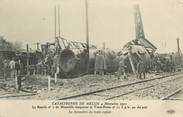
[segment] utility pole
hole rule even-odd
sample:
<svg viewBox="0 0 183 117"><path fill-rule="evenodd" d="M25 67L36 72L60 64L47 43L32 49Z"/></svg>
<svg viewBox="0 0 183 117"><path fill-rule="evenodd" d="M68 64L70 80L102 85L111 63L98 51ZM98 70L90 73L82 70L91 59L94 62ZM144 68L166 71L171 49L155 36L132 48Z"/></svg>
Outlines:
<svg viewBox="0 0 183 117"><path fill-rule="evenodd" d="M38 42L37 41L36 46L36 47L39 52L40 48L39 47L40 43Z"/></svg>
<svg viewBox="0 0 183 117"><path fill-rule="evenodd" d="M56 40L57 36L57 25L56 27L57 23L57 19L56 21L57 17L56 10L56 6L55 4L54 11L54 35Z"/></svg>
<svg viewBox="0 0 183 117"><path fill-rule="evenodd" d="M30 45L26 44L27 57L27 75L29 75L29 46Z"/></svg>
<svg viewBox="0 0 183 117"><path fill-rule="evenodd" d="M60 6L58 6L58 32L59 30L58 34L59 32L59 37L61 37L60 26Z"/></svg>
<svg viewBox="0 0 183 117"><path fill-rule="evenodd" d="M87 49L86 47L87 51L88 58L87 67L87 72L89 72L89 65L90 67L89 62L89 56L90 58L89 54L90 54L89 48L90 50L89 45L89 30L88 17L88 0L85 0L85 11L86 15L85 13L86 23L86 41Z"/></svg>
<svg viewBox="0 0 183 117"><path fill-rule="evenodd" d="M179 42L179 38L177 38L177 42L178 54L178 61L181 67L182 67L182 56L181 53L182 55L180 48ZM179 0L179 4L183 6L183 0Z"/></svg>
<svg viewBox="0 0 183 117"><path fill-rule="evenodd" d="M178 64L181 65L182 64L181 59L181 54L180 47L179 38L177 38L177 46L178 58Z"/></svg>

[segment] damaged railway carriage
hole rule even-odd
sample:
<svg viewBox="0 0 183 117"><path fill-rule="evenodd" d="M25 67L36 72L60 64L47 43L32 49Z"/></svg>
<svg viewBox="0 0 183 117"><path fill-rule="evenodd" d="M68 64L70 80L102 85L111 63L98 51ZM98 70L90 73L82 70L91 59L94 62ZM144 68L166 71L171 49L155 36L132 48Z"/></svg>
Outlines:
<svg viewBox="0 0 183 117"><path fill-rule="evenodd" d="M56 43L48 43L44 45L42 45L42 53L44 54L45 58L45 64L47 60L51 61L52 62L47 62L52 64L50 70L53 77L54 73L59 72L58 76L59 75L62 78L67 78L78 77L78 76L90 73L94 73L95 58L97 51L97 47L93 45L90 45L89 47L89 60L88 58L87 46L86 43L82 43L73 41L68 42L67 39L61 38L56 38L58 39L54 42ZM113 51L109 49L106 49L104 53L105 58L105 62L106 66L105 72L112 73L117 71L118 67L118 62L116 59L117 55L116 52ZM87 66L88 62L88 59L89 61L89 66ZM90 67L89 68L89 69L86 68Z"/></svg>
<svg viewBox="0 0 183 117"><path fill-rule="evenodd" d="M144 32L142 19L139 5L137 4L134 5L134 10L135 26L136 38L125 45L120 53L121 56L125 56L125 62L127 65L127 70L130 72L136 73L137 65L140 59L146 64L146 68L149 70L150 68L152 59L157 48L150 42L146 39Z"/></svg>
<svg viewBox="0 0 183 117"><path fill-rule="evenodd" d="M153 57L154 57L154 53L156 49L157 48L148 41L144 39L139 39L137 40L133 40L125 45L121 51L117 53L119 54L118 59L120 59L120 56L124 56L125 58L125 63L127 67L127 72L137 73L136 72L137 68L137 64L141 58L142 61L143 60L146 65L147 71L145 72L148 72L148 70L151 70Z"/></svg>
<svg viewBox="0 0 183 117"><path fill-rule="evenodd" d="M94 52L96 49L96 47L94 46L90 46L89 65L89 71L87 71L88 57L88 55L85 44L80 43L76 42L72 42L72 43L69 48L66 48L61 51L58 59L60 70L60 75L64 76L65 77L75 77L86 74L89 72L93 72L95 56L94 57ZM76 47L78 48L75 48Z"/></svg>
<svg viewBox="0 0 183 117"><path fill-rule="evenodd" d="M54 73L59 72L59 74L58 75L63 78L63 77L66 78L76 77L88 73L87 68L88 58L88 54L86 48L86 44L84 43L70 41L69 43L66 39L58 37L55 42L56 43L51 44L47 43L46 45L42 45L42 51L45 57L45 63L50 63L46 61L51 61L49 67L50 65L50 70L53 77ZM89 72L92 72L94 67L94 58L95 60L94 52L96 51L97 47L93 45L90 45L89 47L90 51L89 60L90 64L89 69L90 67Z"/></svg>

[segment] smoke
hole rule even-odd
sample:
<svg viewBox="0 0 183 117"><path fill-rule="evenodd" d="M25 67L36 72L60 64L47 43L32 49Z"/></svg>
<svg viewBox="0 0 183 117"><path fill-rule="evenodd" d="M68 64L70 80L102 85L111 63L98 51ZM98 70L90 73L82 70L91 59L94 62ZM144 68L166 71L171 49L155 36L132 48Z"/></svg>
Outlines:
<svg viewBox="0 0 183 117"><path fill-rule="evenodd" d="M15 49L20 51L20 49L21 51L23 46L21 45L23 45L22 42L18 41L16 41L12 43Z"/></svg>
<svg viewBox="0 0 183 117"><path fill-rule="evenodd" d="M13 42L6 41L8 40L3 36L0 35L0 49L6 51L17 51L22 50L22 42L17 41Z"/></svg>

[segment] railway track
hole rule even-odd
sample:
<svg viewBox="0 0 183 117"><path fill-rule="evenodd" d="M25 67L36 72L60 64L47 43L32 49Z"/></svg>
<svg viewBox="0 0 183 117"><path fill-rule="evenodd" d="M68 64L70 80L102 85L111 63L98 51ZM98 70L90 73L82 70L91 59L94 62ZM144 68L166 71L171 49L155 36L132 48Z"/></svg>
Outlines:
<svg viewBox="0 0 183 117"><path fill-rule="evenodd" d="M148 79L141 80L126 84L115 86L103 89L93 91L85 93L83 93L75 95L67 96L69 97L58 98L55 100L60 100L75 99L79 99L84 97L88 97L90 99L94 99L89 97L92 96L98 96L102 97L103 100L110 100L118 98L122 96L124 96L135 93L135 92L144 90L150 88L151 88L159 84L167 82L171 82L171 81L183 78L183 72L178 72L180 73L176 73L169 75L165 75L160 77ZM4 99L8 98L12 99L18 97L30 97L36 95L38 94L36 93L31 92L23 90L22 90L18 92L10 92L6 89L5 89L4 85L0 83L0 99ZM164 82L165 78L167 81ZM144 85L144 84L149 84L145 86ZM132 89L134 90L131 90ZM119 91L116 91L117 90Z"/></svg>
<svg viewBox="0 0 183 117"><path fill-rule="evenodd" d="M178 94L182 91L183 91L183 87L182 87L178 89L169 94L164 97L161 98L161 100L183 100L183 98L171 98L174 96Z"/></svg>
<svg viewBox="0 0 183 117"><path fill-rule="evenodd" d="M10 92L5 88L5 84L1 82L0 83L0 96L8 94L10 94Z"/></svg>
<svg viewBox="0 0 183 117"><path fill-rule="evenodd" d="M108 100L109 100L122 96L130 94L140 90L142 90L153 87L154 86L159 84L152 84L146 87L139 88L134 90L131 90L127 92L120 94L117 92L118 95L114 95L110 96L108 95L104 95L107 91L112 91L116 92L114 90L122 88L125 89L123 88L134 87L136 85L141 85L141 86L145 83L154 81L168 78L172 76L180 75L182 75L178 77L175 79L181 78L183 77L182 72L178 72L180 73L177 73L169 75L162 76L157 78L147 79L142 80L130 83L117 86L107 88L94 91L90 92L84 93L79 94L66 97L62 98L58 98L57 100L63 100L72 99L76 99L80 98L94 95L99 96L104 96L105 98L103 99ZM103 93L104 93L104 94L100 94ZM107 97L108 96L110 97Z"/></svg>
<svg viewBox="0 0 183 117"><path fill-rule="evenodd" d="M37 94L29 91L24 90L14 91L9 91L9 90L5 88L5 84L4 83L0 83L0 99L7 98L17 97L30 96L36 95Z"/></svg>
<svg viewBox="0 0 183 117"><path fill-rule="evenodd" d="M138 88L133 90L129 92L118 95L114 96L111 97L106 99L107 100L115 99L116 98L124 96L135 93L139 91L147 90L148 89L154 87L158 85L164 84L164 83L173 81L178 79L183 78L183 76L179 76L181 77L178 77L174 79L168 80L164 82L158 83L151 85L141 88Z"/></svg>
<svg viewBox="0 0 183 117"><path fill-rule="evenodd" d="M9 92L8 92L2 89L0 89L0 94L1 96L6 95L11 93Z"/></svg>
<svg viewBox="0 0 183 117"><path fill-rule="evenodd" d="M16 97L20 97L31 96L37 95L37 93L33 93L21 91L13 92L9 92L7 91L2 93L0 90L0 99L4 99Z"/></svg>

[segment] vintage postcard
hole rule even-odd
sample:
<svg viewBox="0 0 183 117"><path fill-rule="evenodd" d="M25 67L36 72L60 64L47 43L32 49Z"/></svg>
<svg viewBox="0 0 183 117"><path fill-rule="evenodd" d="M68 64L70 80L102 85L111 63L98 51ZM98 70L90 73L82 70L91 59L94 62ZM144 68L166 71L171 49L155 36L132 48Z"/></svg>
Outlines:
<svg viewBox="0 0 183 117"><path fill-rule="evenodd" d="M138 115L142 117L152 116L173 117L183 117L183 56L182 52L183 48L183 0L0 0L0 117L22 117L26 116L31 117L49 116L58 117L68 117L72 116L76 117L87 116L112 116L135 117Z"/></svg>

